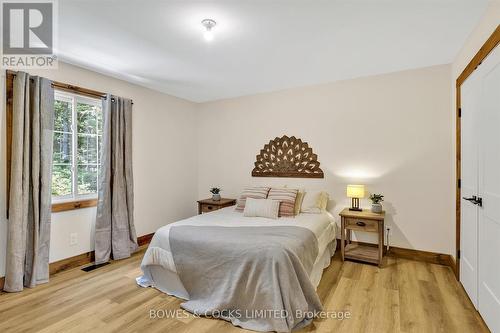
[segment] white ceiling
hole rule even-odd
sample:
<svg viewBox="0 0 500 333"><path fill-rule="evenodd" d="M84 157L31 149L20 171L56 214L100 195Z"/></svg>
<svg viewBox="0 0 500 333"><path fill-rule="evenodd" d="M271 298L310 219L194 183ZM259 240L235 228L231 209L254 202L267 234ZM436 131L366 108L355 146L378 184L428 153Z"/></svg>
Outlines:
<svg viewBox="0 0 500 333"><path fill-rule="evenodd" d="M480 19L488 0L334 0L324 1L302 0L163 1L157 0L59 0L59 55L62 60L196 102L201 102L396 71L452 62L466 38ZM206 17L217 21L214 40L208 44L203 38L200 21Z"/></svg>

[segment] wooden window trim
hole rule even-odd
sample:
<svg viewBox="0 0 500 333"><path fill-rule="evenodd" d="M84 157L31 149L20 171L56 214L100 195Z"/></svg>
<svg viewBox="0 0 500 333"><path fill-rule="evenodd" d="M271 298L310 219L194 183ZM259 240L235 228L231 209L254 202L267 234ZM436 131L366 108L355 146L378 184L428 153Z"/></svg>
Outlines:
<svg viewBox="0 0 500 333"><path fill-rule="evenodd" d="M97 205L98 200L96 199L89 199L85 200L78 200L70 201L55 203L52 204L52 211L53 213L66 211L80 209L85 208L96 207Z"/></svg>
<svg viewBox="0 0 500 333"><path fill-rule="evenodd" d="M104 93L85 88L80 87L59 82L55 81L52 82L52 87L57 90L60 90L80 95L93 98L102 98L106 99L106 94Z"/></svg>
<svg viewBox="0 0 500 333"><path fill-rule="evenodd" d="M460 254L461 232L461 86L465 81L491 52L500 44L500 26L499 24L495 30L482 46L456 80L456 238L455 275L458 281L460 278Z"/></svg>
<svg viewBox="0 0 500 333"><path fill-rule="evenodd" d="M10 188L11 160L12 154L11 150L12 142L13 90L13 81L17 72L9 70L6 73L6 156L6 198L7 208L6 210L7 218L9 218ZM92 207L97 206L97 199L80 199L67 201L52 204L52 212L59 212ZM53 80L52 85L54 89L61 90L88 97L97 98L106 98L106 94L102 92L54 81Z"/></svg>

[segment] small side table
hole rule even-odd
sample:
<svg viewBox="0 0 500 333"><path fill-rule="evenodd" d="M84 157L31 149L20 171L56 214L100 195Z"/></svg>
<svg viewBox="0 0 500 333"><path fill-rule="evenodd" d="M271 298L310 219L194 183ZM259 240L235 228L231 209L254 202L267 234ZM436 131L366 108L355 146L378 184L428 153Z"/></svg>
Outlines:
<svg viewBox="0 0 500 333"><path fill-rule="evenodd" d="M340 213L341 219L341 250L342 260L349 259L361 261L376 264L380 267L382 266L383 258L384 254L383 250L384 244L384 226L385 212L379 213L374 213L369 210L357 211L350 211L347 207ZM351 242L351 231L358 231L374 233L378 233L378 247Z"/></svg>
<svg viewBox="0 0 500 333"><path fill-rule="evenodd" d="M206 213L209 212L221 209L222 208L232 206L236 204L236 199L222 198L218 201L215 201L211 199L206 199L197 201L198 203L198 214Z"/></svg>

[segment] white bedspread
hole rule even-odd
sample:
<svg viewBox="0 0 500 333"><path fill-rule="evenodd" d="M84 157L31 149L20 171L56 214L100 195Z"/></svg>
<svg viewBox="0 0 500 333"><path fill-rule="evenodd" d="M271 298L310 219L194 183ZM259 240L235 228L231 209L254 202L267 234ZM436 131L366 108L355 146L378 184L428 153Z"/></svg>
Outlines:
<svg viewBox="0 0 500 333"><path fill-rule="evenodd" d="M230 227L244 226L249 227L269 226L292 225L306 228L312 231L315 235L318 241L318 261L328 245L335 239L335 223L331 214L327 212L319 214L313 214L303 213L294 217L286 218L280 218L275 220L257 217L244 217L241 212L236 212L233 207L228 207L213 212L195 216L190 218L166 225L157 230L150 244L141 264L142 269L150 265L160 265L164 268L176 273L175 266L169 242L169 231L172 226L181 225L195 225L199 226L208 225Z"/></svg>

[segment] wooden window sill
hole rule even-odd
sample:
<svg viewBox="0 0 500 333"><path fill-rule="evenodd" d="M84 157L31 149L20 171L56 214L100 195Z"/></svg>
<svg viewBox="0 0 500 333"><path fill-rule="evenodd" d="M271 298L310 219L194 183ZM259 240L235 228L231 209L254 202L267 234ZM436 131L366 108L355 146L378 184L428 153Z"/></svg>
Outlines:
<svg viewBox="0 0 500 333"><path fill-rule="evenodd" d="M83 208L96 207L97 205L97 199L88 199L84 200L80 200L65 202L56 203L52 204L52 212L60 212L79 209Z"/></svg>

